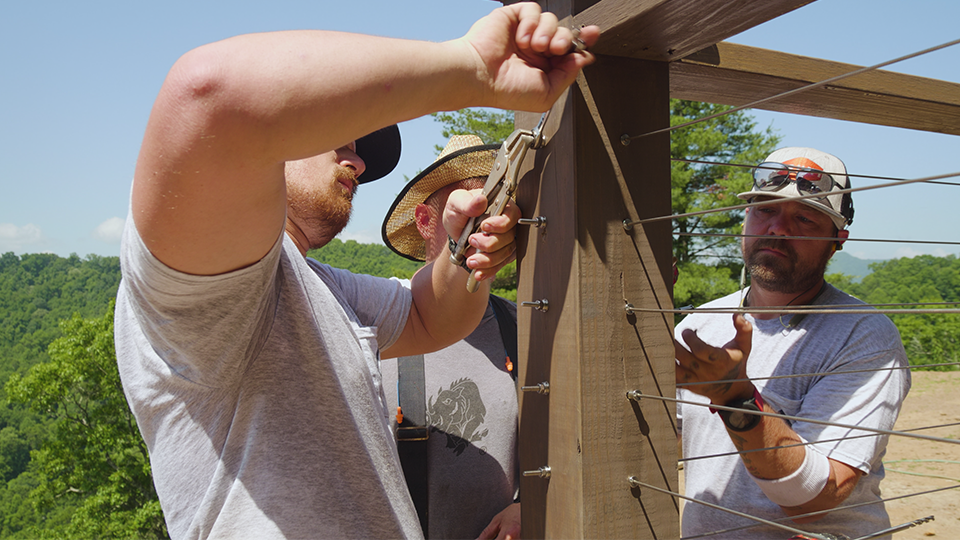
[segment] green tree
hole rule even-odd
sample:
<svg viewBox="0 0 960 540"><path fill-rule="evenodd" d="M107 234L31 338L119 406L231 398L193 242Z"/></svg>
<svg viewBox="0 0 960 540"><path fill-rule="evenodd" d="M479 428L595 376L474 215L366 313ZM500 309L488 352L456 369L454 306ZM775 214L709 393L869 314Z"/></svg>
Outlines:
<svg viewBox="0 0 960 540"><path fill-rule="evenodd" d="M744 203L736 195L749 189L753 182L750 168L713 164L724 163L756 165L777 146L780 139L770 127L760 132L754 119L742 110L671 132L671 160L672 211L677 214L730 207ZM680 265L695 261L739 258L738 242L734 238L685 236L690 233L705 234L738 234L742 232L743 210L731 210L675 219L673 228L677 235L674 240L674 253ZM728 106L681 100L671 100L671 124L676 125L730 110Z"/></svg>
<svg viewBox="0 0 960 540"><path fill-rule="evenodd" d="M405 258L398 255L382 244L361 244L353 240L343 242L338 239L334 239L321 248L308 251L307 256L325 264L338 268L346 269L359 274L364 274L382 277L394 277L409 279L422 264Z"/></svg>
<svg viewBox="0 0 960 540"><path fill-rule="evenodd" d="M454 135L463 135L470 134L479 136L485 144L501 144L515 129L514 112L486 109L463 109L453 112L440 112L431 114L435 120L443 125L442 135L445 141ZM443 150L443 146L435 146L438 153Z"/></svg>
<svg viewBox="0 0 960 540"><path fill-rule="evenodd" d="M776 147L780 139L771 128L759 130L752 116L742 110L671 132L671 180L672 210L675 215L708 210L726 208L744 203L736 195L749 189L753 181L750 168L713 164L728 163L747 165L757 164ZM674 288L674 302L676 306L698 305L736 291L740 286L742 263L737 238L711 235L734 235L742 233L743 210L729 210L673 219L673 250L680 276ZM671 99L671 125L677 125L730 110L730 106Z"/></svg>
<svg viewBox="0 0 960 540"><path fill-rule="evenodd" d="M113 303L100 318L84 319L77 315L60 323L61 335L48 348L50 360L33 366L25 376L14 374L5 385L9 400L26 406L52 420L55 427L38 449L31 452L31 461L28 471L35 484L29 492L29 501L42 513L65 507L74 507L69 522L52 530L29 530L31 535L79 538L112 537L135 538L163 538L168 536L151 476L147 450L124 396L117 368L113 337Z"/></svg>
<svg viewBox="0 0 960 540"><path fill-rule="evenodd" d="M869 304L901 304L951 302L960 302L960 259L953 255L938 258L929 254L915 257L895 259L870 265L872 272L859 283L850 283L847 290ZM895 314L890 317L897 326L911 364L917 366L960 362L960 316L953 314L909 314L909 308L903 314ZM934 368L941 370L955 370L959 368L955 366ZM919 306L927 308L936 306Z"/></svg>

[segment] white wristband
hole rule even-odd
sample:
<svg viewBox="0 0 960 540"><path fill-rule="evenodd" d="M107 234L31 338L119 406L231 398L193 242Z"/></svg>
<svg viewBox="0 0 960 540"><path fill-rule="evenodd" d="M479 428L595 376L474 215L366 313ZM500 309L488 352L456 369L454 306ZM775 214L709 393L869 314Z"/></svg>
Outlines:
<svg viewBox="0 0 960 540"><path fill-rule="evenodd" d="M753 477L753 479L769 500L783 507L794 507L809 502L819 494L828 482L831 469L828 457L809 446L805 446L806 455L803 463L796 471L785 477L773 480L766 480Z"/></svg>

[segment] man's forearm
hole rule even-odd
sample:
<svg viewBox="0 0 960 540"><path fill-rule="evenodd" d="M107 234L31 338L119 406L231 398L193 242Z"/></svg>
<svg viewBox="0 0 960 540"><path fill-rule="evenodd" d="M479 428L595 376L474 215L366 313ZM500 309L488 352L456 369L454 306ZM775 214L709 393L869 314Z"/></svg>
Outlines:
<svg viewBox="0 0 960 540"><path fill-rule="evenodd" d="M437 341L453 343L467 336L477 327L485 312L492 280L484 280L479 283L479 289L474 294L468 291L466 286L468 271L449 262L450 250L444 250L443 255L434 262L429 277L429 289L422 287L418 307L426 306L425 313L421 312L425 327ZM424 286L428 282L424 278Z"/></svg>
<svg viewBox="0 0 960 540"><path fill-rule="evenodd" d="M420 269L411 280L413 303L403 338L384 353L384 357L401 356L426 353L441 349L467 337L479 324L487 307L491 280L481 281L479 290L473 294L466 290L467 271L449 262L449 251L445 250L442 256Z"/></svg>
<svg viewBox="0 0 960 540"><path fill-rule="evenodd" d="M834 508L842 503L852 492L861 474L857 469L825 457L807 445L799 445L804 440L780 418L764 417L755 428L745 432L727 431L738 451L755 450L741 455L744 465L770 499L781 506L787 515L797 515ZM774 412L766 404L764 412ZM802 521L812 521L817 518L809 518Z"/></svg>

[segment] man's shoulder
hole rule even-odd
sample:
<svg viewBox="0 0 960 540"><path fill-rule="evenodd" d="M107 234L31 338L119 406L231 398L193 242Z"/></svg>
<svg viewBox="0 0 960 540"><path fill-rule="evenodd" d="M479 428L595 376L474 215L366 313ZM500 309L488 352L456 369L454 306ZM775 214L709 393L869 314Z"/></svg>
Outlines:
<svg viewBox="0 0 960 540"><path fill-rule="evenodd" d="M827 283L827 288L823 296L822 304L830 306L836 306L838 310L849 309L875 311L874 307L860 299L837 288ZM848 317L856 317L850 321L865 321L869 325L878 327L887 330L896 328L891 319L884 314L877 311L875 312L862 312L850 314Z"/></svg>
<svg viewBox="0 0 960 540"><path fill-rule="evenodd" d="M867 304L858 298L826 282L823 297L823 303L829 305L849 305L862 306Z"/></svg>

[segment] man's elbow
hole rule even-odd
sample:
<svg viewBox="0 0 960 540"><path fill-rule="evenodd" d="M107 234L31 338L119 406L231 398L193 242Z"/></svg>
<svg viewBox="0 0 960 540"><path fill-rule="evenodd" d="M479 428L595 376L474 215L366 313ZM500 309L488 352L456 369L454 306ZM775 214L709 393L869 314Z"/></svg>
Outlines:
<svg viewBox="0 0 960 540"><path fill-rule="evenodd" d="M793 508L782 507L787 516L805 516L801 518L793 518L794 522L800 524L815 522L823 518L826 512L840 506L853 492L864 473L859 470L838 462L831 460L831 470L830 477L826 485L816 497L807 503ZM806 516L815 512L823 512L812 515Z"/></svg>
<svg viewBox="0 0 960 540"><path fill-rule="evenodd" d="M240 121L249 121L256 117L249 110L250 96L243 94L247 91L242 81L231 81L231 69L225 59L226 53L218 43L197 47L181 56L170 70L162 86L155 109L165 115L174 115L181 127L187 132L207 136L220 133L231 133L244 127Z"/></svg>

